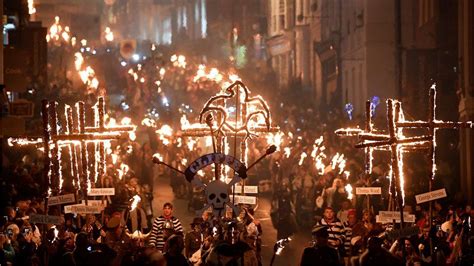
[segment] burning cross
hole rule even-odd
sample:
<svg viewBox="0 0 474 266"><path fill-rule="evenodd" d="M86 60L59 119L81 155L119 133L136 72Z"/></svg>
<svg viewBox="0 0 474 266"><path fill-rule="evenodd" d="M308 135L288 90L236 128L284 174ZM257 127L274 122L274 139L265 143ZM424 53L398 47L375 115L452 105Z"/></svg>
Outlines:
<svg viewBox="0 0 474 266"><path fill-rule="evenodd" d="M370 100L366 101L365 115L366 119L365 124L365 130L361 130L360 128L349 128L339 129L335 131L336 135L341 136L358 136L363 133L372 134L375 130L373 129L372 116L371 108L372 104ZM373 147L365 147L365 170L366 174L371 175L373 168Z"/></svg>
<svg viewBox="0 0 474 266"><path fill-rule="evenodd" d="M430 192L433 178L434 179L436 171L436 160L435 156L436 152L436 131L439 129L449 129L470 128L474 128L474 124L472 121L462 122L444 121L436 119L436 84L433 84L430 89L429 94L429 113L427 121L401 121L397 122L397 127L404 128L426 128L430 131L428 136L431 138L429 149L429 153L431 154L431 162L432 168L430 180Z"/></svg>
<svg viewBox="0 0 474 266"><path fill-rule="evenodd" d="M243 137L240 143L241 153L241 161L246 164L247 150L247 140L258 135L257 133L279 132L279 128L271 125L271 114L268 106L261 96L250 97L250 90L240 81L236 81L225 89L224 93L218 94L212 97L207 101L199 115L201 124L183 128L183 136L194 137L201 137L212 136L214 152L223 152L226 142L226 137L234 137L234 156L237 150L237 137ZM233 99L235 97L235 119L231 121L230 116L230 112L227 106L227 102ZM219 179L220 172L217 166L216 171L215 179ZM204 121L208 127L202 126ZM216 121L213 120L215 115ZM262 119L255 121L258 118Z"/></svg>
<svg viewBox="0 0 474 266"><path fill-rule="evenodd" d="M399 121L403 120L403 115L400 102L389 99L387 102L387 114L388 134L384 134L372 133L372 130L370 114L370 101L366 106L366 131L359 130L358 134L356 129L340 129L336 131L336 134L341 135L353 135L357 132L360 142L354 146L357 148L364 148L366 153L366 170L368 174L372 165L372 152L374 148L388 149L391 153L391 162L393 178L393 185L391 188L397 193L391 193L396 196L400 211L403 212L403 199L404 195L403 188L403 153L405 149L410 150L412 149L425 148L427 143L432 139L428 136L404 137L402 130L396 126ZM401 214L401 223L403 226L403 214Z"/></svg>
<svg viewBox="0 0 474 266"><path fill-rule="evenodd" d="M192 175L188 174L163 162L160 157L155 155L152 162L165 165L173 170L185 175L187 180L197 186L204 187L206 194L208 203L202 211L211 206L217 217L221 218L222 212L225 206L231 206L235 214L238 215L238 208L235 204L230 204L229 192L231 187L242 180L243 184L242 189L242 194L244 194L246 172L259 162L265 157L275 152L277 146L271 145L264 154L247 168L245 165L247 154L246 144L247 140L261 132L279 132L278 127L271 126L271 114L268 106L260 96L252 97L249 96L250 92L246 86L240 81L236 81L226 89L224 94L217 94L209 99L200 113L200 120L201 124L195 124L191 126L183 126L183 136L192 137L201 137L210 136L212 139L214 153L203 156L191 164L188 168ZM206 185L196 178L193 177L199 169L213 163L215 166L215 179ZM220 164L226 164L231 166L237 173L228 184L221 180ZM234 136L234 156L230 156L222 152L225 148L227 136ZM232 112L227 107L227 101L232 100L235 96L235 120L231 122L228 114ZM241 149L241 161L235 158L235 154L237 150L237 140L238 136L243 138L240 143ZM254 120L259 117L263 119L263 123ZM204 119L207 127L202 125ZM214 122L214 114L218 118ZM240 164L240 168L235 166Z"/></svg>
<svg viewBox="0 0 474 266"><path fill-rule="evenodd" d="M371 128L367 126L371 123L369 111L370 111L370 103L366 105L366 131L355 128L343 129L336 130L336 134L340 136L352 136L357 135L362 142L355 145L356 148L365 148L366 152L366 171L371 168L371 163L367 159L369 156L371 162L371 156L372 148L381 148L386 150L388 147L391 154L391 161L392 171L395 187L391 187L396 190L400 210L402 211L403 205L402 184L403 152L421 149L428 149L431 154L431 161L432 169L430 181L430 190L431 192L432 181L434 177L436 169L435 154L436 140L435 135L437 129L442 129L473 128L473 121L463 122L441 121L436 119L436 88L434 84L430 90L430 97L429 116L428 121L405 121L400 102L389 99L387 102L387 110L388 134L373 134ZM430 133L429 135L410 137L404 137L403 132L407 128L428 128ZM403 225L403 214L401 214L401 222Z"/></svg>
<svg viewBox="0 0 474 266"><path fill-rule="evenodd" d="M71 175L76 190L81 189L87 202L87 190L89 186L95 186L96 178L102 176L105 172L105 143L114 140L120 139L124 133L129 133L135 131L135 126L124 125L118 126L106 127L105 122L105 108L104 99L100 97L95 108L94 126L90 127L86 127L85 116L85 104L81 101L76 103L77 120L73 116L73 109L66 104L65 108L66 128L65 133L59 133L59 127L57 111L57 102L44 100L43 99L42 104L43 138L38 138L34 141L24 141L24 139L16 138L9 139L9 143L17 143L21 145L36 144L34 145L43 144L45 155L45 169L44 174L49 183L50 195L58 195L63 189L63 179L61 175L61 148L68 147L71 158ZM96 172L96 177L91 177L88 167L87 143L94 143L94 153ZM79 156L82 168L80 174L78 164ZM80 155L78 156L75 147L79 147Z"/></svg>

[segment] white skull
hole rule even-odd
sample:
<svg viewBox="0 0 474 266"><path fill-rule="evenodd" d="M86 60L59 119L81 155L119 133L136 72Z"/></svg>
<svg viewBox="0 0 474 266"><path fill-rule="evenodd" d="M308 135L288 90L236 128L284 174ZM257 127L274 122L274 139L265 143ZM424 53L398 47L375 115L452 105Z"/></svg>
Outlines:
<svg viewBox="0 0 474 266"><path fill-rule="evenodd" d="M217 210L221 210L224 209L225 205L230 201L229 194L230 190L229 186L225 183L219 180L216 180L209 183L206 188L206 197L208 204L212 205L213 209Z"/></svg>

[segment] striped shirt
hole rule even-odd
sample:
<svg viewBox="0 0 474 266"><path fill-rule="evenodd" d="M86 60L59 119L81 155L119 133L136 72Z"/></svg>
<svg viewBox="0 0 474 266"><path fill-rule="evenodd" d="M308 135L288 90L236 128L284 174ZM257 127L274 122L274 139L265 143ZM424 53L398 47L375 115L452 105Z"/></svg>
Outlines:
<svg viewBox="0 0 474 266"><path fill-rule="evenodd" d="M344 232L345 238L344 243L345 255L347 256L351 256L351 252L352 246L351 247L352 233L352 226L351 228L349 224L347 221L343 223L344 227Z"/></svg>
<svg viewBox="0 0 474 266"><path fill-rule="evenodd" d="M344 227L342 223L336 218L333 222L330 223L326 222L324 218L323 218L319 221L318 225L322 226L326 226L328 228L329 238L329 243L331 247L337 248L341 247L344 243L345 236L344 235ZM335 247L332 243L336 242L334 241L339 241L339 245Z"/></svg>
<svg viewBox="0 0 474 266"><path fill-rule="evenodd" d="M163 231L163 225L167 219L162 216L158 216L160 217L155 218L153 223L152 230L150 235L149 246L154 247L155 247L161 251L163 251L164 245L165 243ZM173 228L175 232L183 233L183 228L181 223L178 218L172 216L170 220L171 220L173 224Z"/></svg>

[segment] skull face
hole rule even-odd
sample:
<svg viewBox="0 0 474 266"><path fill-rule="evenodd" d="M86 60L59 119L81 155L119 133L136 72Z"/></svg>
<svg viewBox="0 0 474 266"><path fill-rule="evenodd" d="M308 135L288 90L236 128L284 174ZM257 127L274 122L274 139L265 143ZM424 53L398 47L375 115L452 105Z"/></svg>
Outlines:
<svg viewBox="0 0 474 266"><path fill-rule="evenodd" d="M209 183L206 188L206 197L208 204L212 205L213 209L218 210L220 210L224 208L226 204L230 201L229 194L229 190L230 192L229 186L225 183L219 180L216 180Z"/></svg>

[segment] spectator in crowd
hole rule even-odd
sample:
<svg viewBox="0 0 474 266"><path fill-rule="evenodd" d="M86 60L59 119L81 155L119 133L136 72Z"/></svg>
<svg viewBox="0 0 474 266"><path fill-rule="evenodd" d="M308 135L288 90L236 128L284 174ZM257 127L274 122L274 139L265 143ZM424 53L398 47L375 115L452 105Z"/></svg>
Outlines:
<svg viewBox="0 0 474 266"><path fill-rule="evenodd" d="M163 205L163 211L162 215L154 219L154 220L150 237L149 245L156 248L161 251L163 250L166 239L174 233L179 233L183 234L183 229L180 220L172 215L173 209L173 205L168 202Z"/></svg>
<svg viewBox="0 0 474 266"><path fill-rule="evenodd" d="M305 248L303 252L300 264L301 266L312 265L316 263L319 265L332 266L337 266L341 265L341 262L338 251L332 247L328 243L330 235L326 226L316 226L312 231L313 236L315 240L314 245L310 247Z"/></svg>
<svg viewBox="0 0 474 266"><path fill-rule="evenodd" d="M317 226L323 226L327 227L327 230L329 234L328 242L329 246L334 248L343 255L344 245L344 241L345 237L344 232L344 227L342 223L336 218L334 210L330 207L326 207L324 210L323 217L317 224Z"/></svg>

